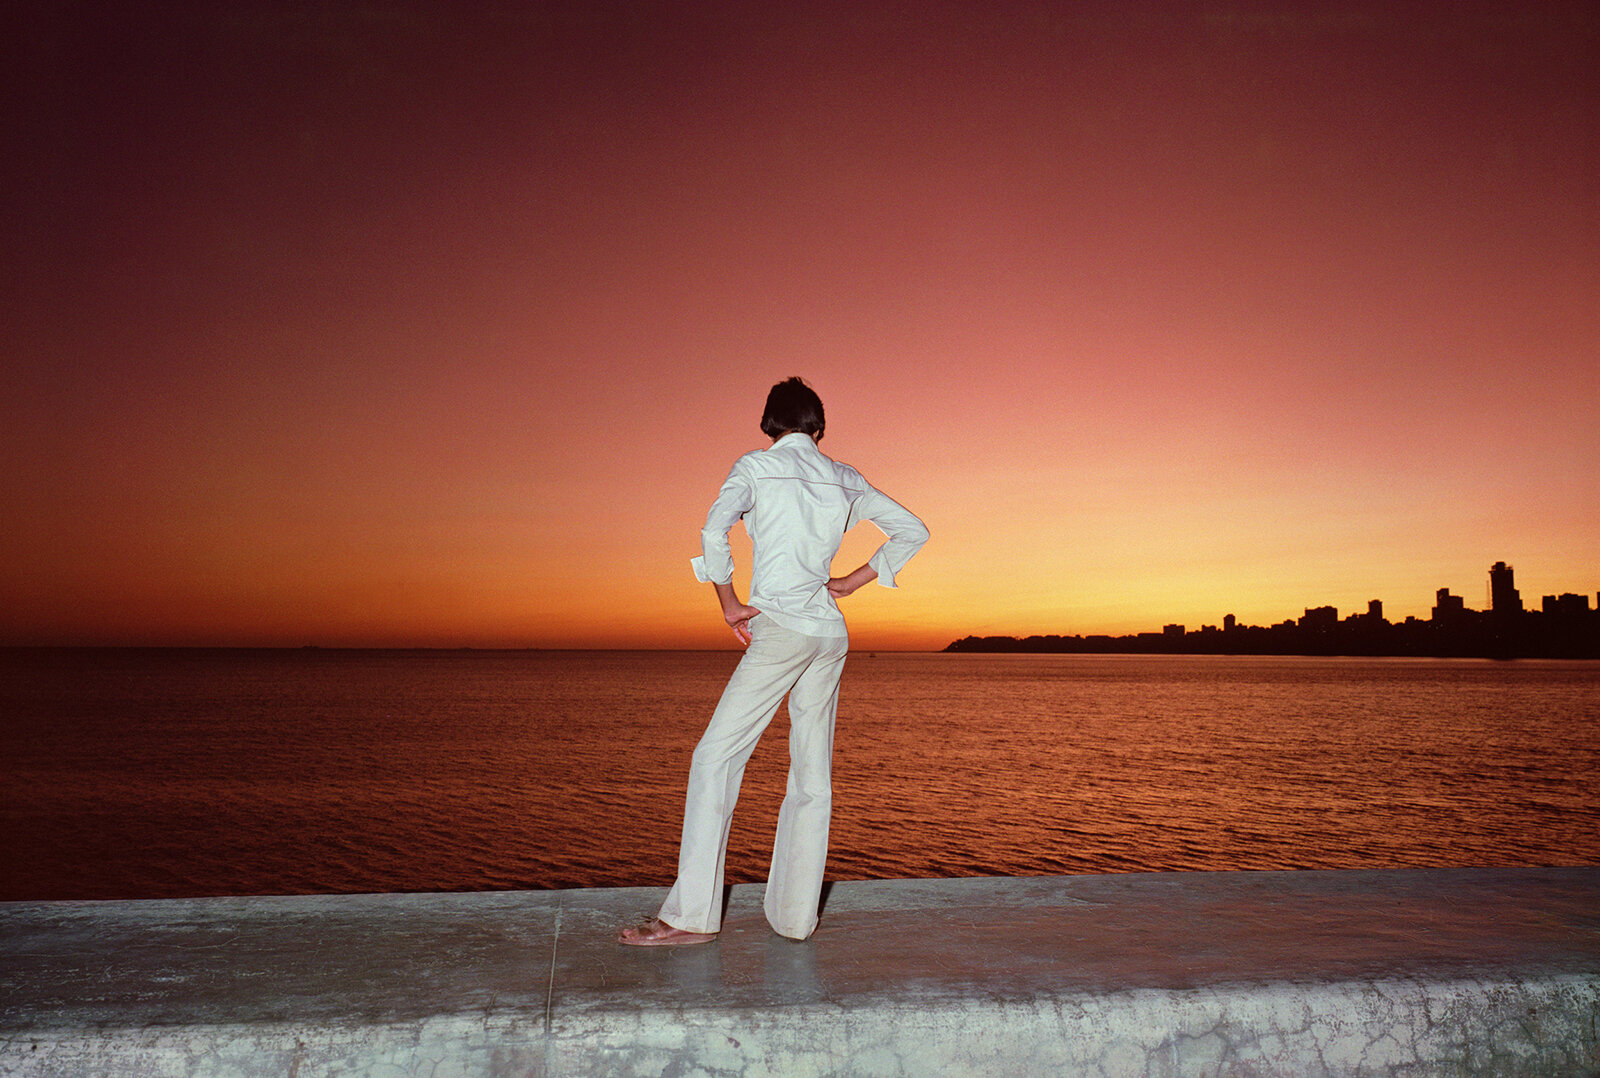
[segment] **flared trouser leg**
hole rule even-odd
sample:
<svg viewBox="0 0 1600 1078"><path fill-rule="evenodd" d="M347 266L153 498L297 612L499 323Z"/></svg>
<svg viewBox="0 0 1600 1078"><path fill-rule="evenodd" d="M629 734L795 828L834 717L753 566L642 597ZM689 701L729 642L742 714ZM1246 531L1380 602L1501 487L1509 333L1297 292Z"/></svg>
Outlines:
<svg viewBox="0 0 1600 1078"><path fill-rule="evenodd" d="M832 803L831 764L840 679L847 653L847 641L840 639L820 651L802 673L789 694L790 730L790 767L785 798L781 806L764 903L765 916L776 933L794 939L806 939L816 928L827 854Z"/></svg>
<svg viewBox="0 0 1600 1078"><path fill-rule="evenodd" d="M831 807L831 749L838 680L848 642L843 638L810 637L787 630L763 617L752 623L753 638L727 686L691 761L677 879L659 911L660 920L688 932L719 932L728 836L744 769L760 737L791 689L791 775L785 811L793 820L786 840L782 813L773 864L783 849L784 873L802 886L814 875L818 894L826 856L827 817ZM789 896L784 884L782 909L803 905L803 898ZM807 832L820 808L823 817L820 838ZM796 740L796 728L803 724L809 733ZM814 927L816 894L812 895L810 919ZM804 758L803 767L795 764L797 750ZM774 883L769 880L768 895L771 902Z"/></svg>

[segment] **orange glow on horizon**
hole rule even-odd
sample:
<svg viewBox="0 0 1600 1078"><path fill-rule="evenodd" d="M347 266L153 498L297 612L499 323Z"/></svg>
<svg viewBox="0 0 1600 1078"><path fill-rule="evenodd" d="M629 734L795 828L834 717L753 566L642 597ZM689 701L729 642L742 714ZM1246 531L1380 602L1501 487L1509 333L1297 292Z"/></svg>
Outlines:
<svg viewBox="0 0 1600 1078"><path fill-rule="evenodd" d="M246 25L195 3L186 40L134 12L110 26L70 12L44 14L25 131L27 176L0 418L0 643L733 648L710 593L688 570L705 510L735 456L765 444L756 427L767 386L792 373L808 378L829 409L824 446L927 521L933 537L893 592L872 586L846 601L856 648L935 650L964 635L1125 634L1181 624L1272 624L1319 605L1425 618L1441 586L1481 608L1488 565L1508 560L1530 608L1546 593L1600 594L1600 306L1599 92L1589 71L1600 15L1580 2L1519 12L1358 4L1346 22L1168 7L1160 20L1117 13L843 10L800 3L780 17L706 4L617 15L573 5L516 20L462 13L377 22L334 4L316 27L289 17ZM877 546L871 527L847 539L841 572Z"/></svg>

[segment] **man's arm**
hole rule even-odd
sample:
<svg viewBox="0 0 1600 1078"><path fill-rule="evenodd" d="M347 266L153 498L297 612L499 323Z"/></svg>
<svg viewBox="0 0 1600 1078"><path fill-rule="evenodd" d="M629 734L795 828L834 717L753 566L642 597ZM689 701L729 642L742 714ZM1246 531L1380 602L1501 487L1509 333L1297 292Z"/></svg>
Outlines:
<svg viewBox="0 0 1600 1078"><path fill-rule="evenodd" d="M852 591L875 578L885 587L896 588L896 575L929 539L929 532L923 522L892 499L870 486L852 509L851 525L860 520L869 520L885 533L887 539L869 559L867 564L841 580L855 580ZM870 570L872 575L858 577L864 570Z"/></svg>
<svg viewBox="0 0 1600 1078"><path fill-rule="evenodd" d="M727 536L728 531L753 504L753 488L737 461L710 509L702 534L702 555L691 560L693 571L700 581L713 583L726 621L742 643L749 644L751 639L748 623L760 611L740 601L732 585L733 563Z"/></svg>
<svg viewBox="0 0 1600 1078"><path fill-rule="evenodd" d="M709 510L702 531L702 554L691 560L692 570L701 582L725 582L731 580L734 567L727 535L732 526L753 506L754 496L753 485L741 466L742 458L733 467Z"/></svg>
<svg viewBox="0 0 1600 1078"><path fill-rule="evenodd" d="M864 564L845 576L832 578L827 582L827 590L836 599L847 596L878 577L878 572L869 564Z"/></svg>
<svg viewBox="0 0 1600 1078"><path fill-rule="evenodd" d="M759 614L759 610L741 602L731 582L727 583L713 583L723 612L724 618L742 643L748 645L752 638L748 624L751 618Z"/></svg>

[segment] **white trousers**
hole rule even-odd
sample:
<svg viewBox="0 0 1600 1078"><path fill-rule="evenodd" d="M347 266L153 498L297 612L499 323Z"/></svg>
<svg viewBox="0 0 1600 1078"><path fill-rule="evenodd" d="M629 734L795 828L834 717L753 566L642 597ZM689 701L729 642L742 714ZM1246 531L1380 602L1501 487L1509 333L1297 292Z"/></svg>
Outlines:
<svg viewBox="0 0 1600 1078"><path fill-rule="evenodd" d="M677 879L659 912L662 922L690 932L714 933L720 930L726 854L732 817L746 764L786 693L789 698L791 764L778 822L764 904L766 918L777 933L795 939L806 939L816 927L826 859L831 808L831 762L839 683L849 645L846 637L814 637L792 632L759 615L751 623L752 638L692 756Z"/></svg>

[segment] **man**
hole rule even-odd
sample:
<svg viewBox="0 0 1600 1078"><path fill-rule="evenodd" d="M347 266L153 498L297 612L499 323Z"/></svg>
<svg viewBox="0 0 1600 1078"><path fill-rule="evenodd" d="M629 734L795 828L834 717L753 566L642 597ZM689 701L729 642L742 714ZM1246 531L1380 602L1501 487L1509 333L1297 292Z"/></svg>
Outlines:
<svg viewBox="0 0 1600 1078"><path fill-rule="evenodd" d="M894 588L896 575L929 538L919 519L866 482L855 469L827 458L818 448L826 426L822 401L800 378L789 378L770 390L760 427L772 445L738 459L709 512L702 534L702 555L691 562L698 580L713 583L726 621L746 649L695 751L690 768L678 876L655 920L619 933L620 943L647 947L710 942L720 930L724 867L731 817L747 760L786 694L789 699L791 767L780 813L764 904L766 918L777 933L801 941L816 929L831 813L831 759L839 681L848 648L847 629L836 602L872 580ZM831 577L831 563L847 530L862 521L873 521L888 538L864 565L841 577ZM733 562L726 534L741 517L752 541L754 561L749 604L741 603L732 585Z"/></svg>

